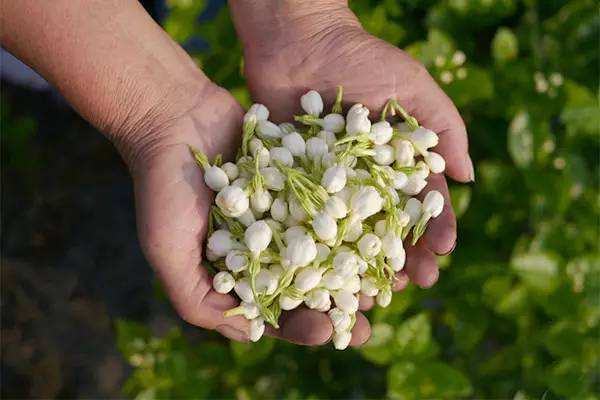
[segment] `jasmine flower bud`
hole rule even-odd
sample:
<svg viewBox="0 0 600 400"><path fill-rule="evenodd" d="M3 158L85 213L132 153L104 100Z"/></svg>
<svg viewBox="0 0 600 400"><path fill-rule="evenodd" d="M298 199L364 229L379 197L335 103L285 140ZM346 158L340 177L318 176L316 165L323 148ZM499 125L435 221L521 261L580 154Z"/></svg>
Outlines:
<svg viewBox="0 0 600 400"><path fill-rule="evenodd" d="M315 233L320 240L326 241L335 238L337 234L337 225L334 219L326 213L320 212L315 215L311 224Z"/></svg>
<svg viewBox="0 0 600 400"><path fill-rule="evenodd" d="M243 225L247 227L253 224L256 220L256 219L251 209L249 207L243 214L236 218L243 224Z"/></svg>
<svg viewBox="0 0 600 400"><path fill-rule="evenodd" d="M235 284L235 280L231 274L225 271L221 271L214 275L213 282L213 287L216 292L223 294L229 293L233 288Z"/></svg>
<svg viewBox="0 0 600 400"><path fill-rule="evenodd" d="M355 219L348 224L347 228L346 233L343 238L343 241L353 243L357 241L363 233L363 226L361 220Z"/></svg>
<svg viewBox="0 0 600 400"><path fill-rule="evenodd" d="M387 307L391 303L392 295L391 291L389 289L387 290L381 291L377 294L376 299L377 304L383 308Z"/></svg>
<svg viewBox="0 0 600 400"><path fill-rule="evenodd" d="M330 196L325 203L324 207L324 211L334 219L341 219L347 216L348 210L347 206L341 198L337 196Z"/></svg>
<svg viewBox="0 0 600 400"><path fill-rule="evenodd" d="M308 265L316 258L317 254L316 244L310 235L304 234L291 238L285 251L285 256L283 261L282 259L282 266L285 261L290 267L302 267Z"/></svg>
<svg viewBox="0 0 600 400"><path fill-rule="evenodd" d="M337 290L342 288L345 280L343 276L339 273L335 271L329 271L324 274L321 282L322 286L329 290Z"/></svg>
<svg viewBox="0 0 600 400"><path fill-rule="evenodd" d="M284 271L281 265L277 264L272 264L269 268L269 270L276 279L279 280Z"/></svg>
<svg viewBox="0 0 600 400"><path fill-rule="evenodd" d="M244 241L246 245L252 254L256 257L263 251L267 248L271 241L272 237L272 232L270 228L267 223L261 220L254 223L247 228L244 234Z"/></svg>
<svg viewBox="0 0 600 400"><path fill-rule="evenodd" d="M258 317L251 320L249 326L249 337L252 342L257 342L263 335L265 330L265 326L264 321L262 318Z"/></svg>
<svg viewBox="0 0 600 400"><path fill-rule="evenodd" d="M324 105L321 97L319 93L313 90L311 90L300 97L301 105L303 109L306 113L311 115L317 117L322 113Z"/></svg>
<svg viewBox="0 0 600 400"><path fill-rule="evenodd" d="M255 155L257 151L265 147L262 141L258 138L254 137L249 142L248 147L249 145L250 154ZM242 157L238 162L241 160L248 158L246 157Z"/></svg>
<svg viewBox="0 0 600 400"><path fill-rule="evenodd" d="M255 103L254 105L253 103L244 116L243 121L245 123L253 116L255 117L257 122L267 120L269 116L269 110L265 106L261 104Z"/></svg>
<svg viewBox="0 0 600 400"><path fill-rule="evenodd" d="M289 211L292 217L296 219L296 221L302 222L307 220L308 219L308 215L305 210L300 203L294 196L289 196L288 201Z"/></svg>
<svg viewBox="0 0 600 400"><path fill-rule="evenodd" d="M225 260L225 264L228 269L233 272L237 273L247 269L248 263L248 259L247 255L243 252L239 250L230 250L227 254Z"/></svg>
<svg viewBox="0 0 600 400"><path fill-rule="evenodd" d="M336 113L332 113L325 116L322 121L321 125L324 130L329 131L335 133L339 133L343 131L345 126L345 120L343 116Z"/></svg>
<svg viewBox="0 0 600 400"><path fill-rule="evenodd" d="M250 197L250 203L252 207L252 210L258 213L263 213L269 210L271 206L273 200L271 195L268 190L260 189L254 192Z"/></svg>
<svg viewBox="0 0 600 400"><path fill-rule="evenodd" d="M404 250L402 241L402 237L396 235L392 232L388 232L382 239L382 250L386 257L391 258L400 257L404 255Z"/></svg>
<svg viewBox="0 0 600 400"><path fill-rule="evenodd" d="M427 181L416 173L414 173L409 176L406 184L402 187L401 191L406 194L412 196L416 195L421 192L426 185L427 185Z"/></svg>
<svg viewBox="0 0 600 400"><path fill-rule="evenodd" d="M344 278L354 275L358 274L358 257L353 252L349 251L342 251L334 256L332 263L334 270Z"/></svg>
<svg viewBox="0 0 600 400"><path fill-rule="evenodd" d="M410 166L414 165L414 158L415 154L413 145L407 140L401 139L397 139L392 142L394 149L394 157L399 167L403 167Z"/></svg>
<svg viewBox="0 0 600 400"><path fill-rule="evenodd" d="M282 137L282 132L280 128L275 124L267 120L261 120L257 122L256 131L259 137L267 139L278 139Z"/></svg>
<svg viewBox="0 0 600 400"><path fill-rule="evenodd" d="M336 141L336 137L334 133L330 131L325 130L321 130L318 134L317 137L321 138L327 144L328 148L329 151L333 150Z"/></svg>
<svg viewBox="0 0 600 400"><path fill-rule="evenodd" d="M423 201L422 208L423 212L429 215L434 218L439 216L443 209L444 199L440 192L433 190L427 193Z"/></svg>
<svg viewBox="0 0 600 400"><path fill-rule="evenodd" d="M391 199L392 205L396 205L400 202L400 198L397 192L394 188L390 186L386 186L385 189L388 195L388 198Z"/></svg>
<svg viewBox="0 0 600 400"><path fill-rule="evenodd" d="M361 104L354 104L350 109L347 114L346 119L346 129L347 135L356 135L362 133L366 133L370 132L371 128L371 123L368 118L369 110Z"/></svg>
<svg viewBox="0 0 600 400"><path fill-rule="evenodd" d="M398 272L402 270L403 269L405 264L406 256L405 252L401 252L403 253L398 257L392 258L388 258L387 260L387 264L391 267L394 272Z"/></svg>
<svg viewBox="0 0 600 400"><path fill-rule="evenodd" d="M334 193L338 192L343 189L346 184L347 177L346 176L346 170L344 167L336 166L332 166L325 171L321 180L321 184L325 189L329 193Z"/></svg>
<svg viewBox="0 0 600 400"><path fill-rule="evenodd" d="M328 154L328 146L326 142L322 138L316 137L312 137L306 141L306 150L308 158L312 160L319 161Z"/></svg>
<svg viewBox="0 0 600 400"><path fill-rule="evenodd" d="M291 134L289 133L295 132L295 128L293 124L288 122L286 122L278 125L283 134Z"/></svg>
<svg viewBox="0 0 600 400"><path fill-rule="evenodd" d="M323 289L317 289L312 290L307 293L304 300L307 307L311 309L316 309L322 312L329 310L331 303L329 292Z"/></svg>
<svg viewBox="0 0 600 400"><path fill-rule="evenodd" d="M381 219L376 222L374 226L374 233L380 238L384 236L387 230L386 223L385 219Z"/></svg>
<svg viewBox="0 0 600 400"><path fill-rule="evenodd" d="M383 145L387 143L391 140L393 133L393 129L390 124L386 121L381 121L376 123L371 126L370 135L371 139L375 145Z"/></svg>
<svg viewBox="0 0 600 400"><path fill-rule="evenodd" d="M373 158L376 163L380 165L391 165L394 161L394 150L392 146L385 144L383 145L376 145L373 147L374 153Z"/></svg>
<svg viewBox="0 0 600 400"><path fill-rule="evenodd" d="M326 260L328 257L330 253L330 248L326 245L322 243L316 243L317 253L316 257L314 261L320 263Z"/></svg>
<svg viewBox="0 0 600 400"><path fill-rule="evenodd" d="M422 179L426 179L429 176L430 172L428 165L423 161L422 160L417 162L415 166L415 170L412 175L418 176L422 178Z"/></svg>
<svg viewBox="0 0 600 400"><path fill-rule="evenodd" d="M326 169L331 167L337 164L337 158L334 152L329 152L328 154L324 155L321 161L321 165Z"/></svg>
<svg viewBox="0 0 600 400"><path fill-rule="evenodd" d="M429 152L423 157L426 163L432 173L442 173L445 169L445 161L441 155L437 153L433 152Z"/></svg>
<svg viewBox="0 0 600 400"><path fill-rule="evenodd" d="M249 182L247 178L238 178L232 182L231 185L232 186L238 187L242 189L245 189Z"/></svg>
<svg viewBox="0 0 600 400"><path fill-rule="evenodd" d="M350 207L352 214L361 220L363 220L381 211L383 204L383 200L378 191L373 186L361 186L352 196L350 202Z"/></svg>
<svg viewBox="0 0 600 400"><path fill-rule="evenodd" d="M214 253L210 248L207 248L205 253L207 260L212 262L217 261L220 257L215 254Z"/></svg>
<svg viewBox="0 0 600 400"><path fill-rule="evenodd" d="M287 310L292 310L298 307L303 301L303 299L298 299L292 298L286 295L281 295L279 298L279 304L282 310L289 311Z"/></svg>
<svg viewBox="0 0 600 400"><path fill-rule="evenodd" d="M419 151L420 153L425 154L428 149L437 146L439 140L438 135L434 132L430 130L423 127L420 127L408 134L412 143Z"/></svg>
<svg viewBox="0 0 600 400"><path fill-rule="evenodd" d="M351 333L349 332L334 332L333 337L333 342L335 349L339 350L343 350L347 348L351 340Z"/></svg>
<svg viewBox="0 0 600 400"><path fill-rule="evenodd" d="M270 155L270 165L275 168L275 162L279 162L285 166L292 167L294 162L292 154L287 148L283 147L272 147L269 153Z"/></svg>
<svg viewBox="0 0 600 400"><path fill-rule="evenodd" d="M264 294L269 295L273 294L276 290L278 286L278 280L269 270L265 269L261 269L257 274L255 280L255 285L256 291Z"/></svg>
<svg viewBox="0 0 600 400"><path fill-rule="evenodd" d="M254 301L254 298L251 287L247 278L242 278L235 282L234 290L237 295L243 302L250 303Z"/></svg>
<svg viewBox="0 0 600 400"><path fill-rule="evenodd" d="M218 193L215 199L215 202L221 211L228 217L237 217L244 213L249 208L249 199L244 190L236 186L226 186Z"/></svg>
<svg viewBox="0 0 600 400"><path fill-rule="evenodd" d="M239 169L236 164L235 164L231 162L225 162L220 168L224 171L228 178L230 182L234 181L238 178L239 174Z"/></svg>
<svg viewBox="0 0 600 400"><path fill-rule="evenodd" d="M348 291L342 290L332 294L337 308L349 314L354 314L358 309L359 302L357 297L352 293Z"/></svg>
<svg viewBox="0 0 600 400"><path fill-rule="evenodd" d="M332 323L335 332L344 332L349 330L351 323L351 318L349 314L336 307L329 310L328 315Z"/></svg>
<svg viewBox="0 0 600 400"><path fill-rule="evenodd" d="M204 176L204 180L207 186L214 191L218 192L229 184L229 179L227 175L220 167L214 165L205 170Z"/></svg>
<svg viewBox="0 0 600 400"><path fill-rule="evenodd" d="M361 237L357 244L359 251L360 255L364 258L369 259L375 257L381 251L382 245L381 241L378 236L372 233L367 233Z"/></svg>
<svg viewBox="0 0 600 400"><path fill-rule="evenodd" d="M370 277L367 277L361 280L361 293L365 295L370 297L375 296L378 294L379 290L374 279Z"/></svg>
<svg viewBox="0 0 600 400"><path fill-rule="evenodd" d="M301 237L307 234L307 232L306 228L300 225L295 225L287 229L284 233L284 239L287 244L288 244L293 240L299 237Z"/></svg>
<svg viewBox="0 0 600 400"><path fill-rule="evenodd" d="M236 244L230 232L226 230L221 229L212 233L207 242L207 247L217 258L224 257L234 248Z"/></svg>
<svg viewBox="0 0 600 400"><path fill-rule="evenodd" d="M293 132L286 135L282 138L282 145L294 156L301 157L305 155L306 149L306 144L303 138L298 132Z"/></svg>
<svg viewBox="0 0 600 400"><path fill-rule="evenodd" d="M405 206L404 211L409 217L409 221L406 226L411 227L416 224L420 217L422 212L422 204L417 198L411 198L407 200Z"/></svg>
<svg viewBox="0 0 600 400"><path fill-rule="evenodd" d="M254 157L258 159L258 164L259 168L264 168L268 166L271 160L270 151L266 148L265 147L257 149L256 153L254 153Z"/></svg>
<svg viewBox="0 0 600 400"><path fill-rule="evenodd" d="M242 301L240 305L241 306L243 310L243 314L246 319L251 320L258 317L260 315L260 311L258 307L254 302L250 302Z"/></svg>
<svg viewBox="0 0 600 400"><path fill-rule="evenodd" d="M343 285L343 290L355 294L359 292L361 287L361 281L359 276L357 275L353 275L351 276L346 278Z"/></svg>
<svg viewBox="0 0 600 400"><path fill-rule="evenodd" d="M277 168L273 167L261 168L260 172L263 178L264 183L264 187L270 190L276 191L280 191L284 189L285 185L285 177Z"/></svg>
<svg viewBox="0 0 600 400"><path fill-rule="evenodd" d="M284 199L276 198L273 202L270 209L271 217L277 221L283 222L287 218L288 214L288 206Z"/></svg>

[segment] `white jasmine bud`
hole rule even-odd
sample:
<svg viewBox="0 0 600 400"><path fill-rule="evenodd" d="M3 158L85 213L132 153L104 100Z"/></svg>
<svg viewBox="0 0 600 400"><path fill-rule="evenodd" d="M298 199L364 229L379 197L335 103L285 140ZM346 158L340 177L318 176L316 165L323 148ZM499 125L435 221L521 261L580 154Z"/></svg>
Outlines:
<svg viewBox="0 0 600 400"><path fill-rule="evenodd" d="M233 272L237 273L247 269L248 263L248 258L246 254L242 251L238 250L230 250L227 254L225 260L225 264L228 269Z"/></svg>
<svg viewBox="0 0 600 400"><path fill-rule="evenodd" d="M374 226L374 232L377 236L381 238L382 237L386 234L387 230L385 218L377 221Z"/></svg>
<svg viewBox="0 0 600 400"><path fill-rule="evenodd" d="M287 148L293 156L301 157L305 155L306 149L306 144L303 137L297 132L293 132L286 135L282 138L282 143L283 147Z"/></svg>
<svg viewBox="0 0 600 400"><path fill-rule="evenodd" d="M404 254L404 250L401 236L396 235L392 232L388 232L381 240L382 244L382 250L385 256L389 258L393 258L402 256Z"/></svg>
<svg viewBox="0 0 600 400"><path fill-rule="evenodd" d="M248 147L249 145L250 154L254 155L258 151L264 147L263 141L256 137L253 137L249 142ZM241 157L238 161L247 159L252 160L247 157Z"/></svg>
<svg viewBox="0 0 600 400"><path fill-rule="evenodd" d="M264 321L262 318L258 317L253 319L252 319L249 324L249 337L252 342L257 342L263 335L265 330L265 326Z"/></svg>
<svg viewBox="0 0 600 400"><path fill-rule="evenodd" d="M376 297L376 301L378 305L384 308L388 306L391 302L392 296L392 294L390 290L383 290L378 293Z"/></svg>
<svg viewBox="0 0 600 400"><path fill-rule="evenodd" d="M239 174L239 169L237 165L231 162L225 162L220 168L224 171L228 178L230 182L232 182L238 178Z"/></svg>
<svg viewBox="0 0 600 400"><path fill-rule="evenodd" d="M351 318L349 314L336 307L329 310L328 315L332 323L335 332L341 332L348 331L350 327L351 323Z"/></svg>
<svg viewBox="0 0 600 400"><path fill-rule="evenodd" d="M422 212L422 203L418 199L414 198L409 198L405 205L404 212L409 216L409 220L406 226L411 227L416 224L420 217Z"/></svg>
<svg viewBox="0 0 600 400"><path fill-rule="evenodd" d="M306 292L314 288L318 285L322 278L322 274L320 270L312 267L308 267L301 270L296 276L294 282L294 287L302 292Z"/></svg>
<svg viewBox="0 0 600 400"><path fill-rule="evenodd" d="M263 213L269 210L273 200L271 195L268 190L258 189L250 197L250 203L253 211L257 213Z"/></svg>
<svg viewBox="0 0 600 400"><path fill-rule="evenodd" d="M342 190L338 192L335 196L343 200L344 203L348 206L350 205L350 201L355 192L357 187L355 186L346 185Z"/></svg>
<svg viewBox="0 0 600 400"><path fill-rule="evenodd" d="M398 272L402 270L403 269L405 264L406 256L405 252L401 252L403 253L398 257L392 258L388 258L387 260L387 264L391 267L394 272Z"/></svg>
<svg viewBox="0 0 600 400"><path fill-rule="evenodd" d="M355 170L354 168L355 176L355 177L362 180L369 179L371 178L371 174L366 170L361 168L356 168Z"/></svg>
<svg viewBox="0 0 600 400"><path fill-rule="evenodd" d="M393 129L390 124L386 121L381 121L376 123L371 126L370 135L372 142L376 145L382 145L387 143L391 140L393 133Z"/></svg>
<svg viewBox="0 0 600 400"><path fill-rule="evenodd" d="M399 167L403 167L410 166L414 165L414 156L415 154L413 145L407 140L401 139L397 139L392 142L394 149L394 157Z"/></svg>
<svg viewBox="0 0 600 400"><path fill-rule="evenodd" d="M243 121L244 122L248 122L248 121L253 115L256 119L256 121L263 121L268 119L269 115L269 110L265 106L261 104L255 103L254 105L253 103L244 116Z"/></svg>
<svg viewBox="0 0 600 400"><path fill-rule="evenodd" d="M294 237L288 242L288 246L285 250L285 256L281 263L285 268L284 262L293 267L302 267L311 263L316 257L317 253L316 244L310 235L306 234Z"/></svg>
<svg viewBox="0 0 600 400"><path fill-rule="evenodd" d="M224 257L235 247L236 243L232 236L230 232L226 230L221 229L213 232L209 238L207 243L207 247L217 258Z"/></svg>
<svg viewBox="0 0 600 400"><path fill-rule="evenodd" d="M251 320L258 317L260 315L260 311L258 307L254 302L250 302L242 301L240 305L243 309L243 314L246 319Z"/></svg>
<svg viewBox="0 0 600 400"><path fill-rule="evenodd" d="M369 259L375 257L381 251L382 245L381 241L378 236L372 233L367 233L361 237L357 244L358 249L360 254L363 258Z"/></svg>
<svg viewBox="0 0 600 400"><path fill-rule="evenodd" d="M396 205L400 202L400 198L397 192L394 188L390 186L386 186L385 189L385 190L387 193L389 198L391 199L392 205Z"/></svg>
<svg viewBox="0 0 600 400"><path fill-rule="evenodd" d="M292 217L298 221L302 222L308 220L308 215L305 210L297 199L294 195L293 195L288 198L288 203L289 211Z"/></svg>
<svg viewBox="0 0 600 400"><path fill-rule="evenodd" d="M257 256L263 251L267 248L271 241L272 237L272 232L270 228L266 222L261 220L255 222L247 228L244 234L244 241L247 247L254 256Z"/></svg>
<svg viewBox="0 0 600 400"><path fill-rule="evenodd" d="M356 219L348 223L346 232L343 238L343 241L348 242L354 243L360 238L363 233L363 229L362 220Z"/></svg>
<svg viewBox="0 0 600 400"><path fill-rule="evenodd" d="M363 258L359 257L358 258L358 274L362 276L363 275L365 274L368 268L368 264L367 263Z"/></svg>
<svg viewBox="0 0 600 400"><path fill-rule="evenodd" d="M289 167L292 167L294 162L292 154L287 148L283 147L272 147L269 153L270 155L270 165L275 168L277 162Z"/></svg>
<svg viewBox="0 0 600 400"><path fill-rule="evenodd" d="M254 298L251 287L247 278L242 278L235 282L234 290L238 297L244 302L250 303L254 301Z"/></svg>
<svg viewBox="0 0 600 400"><path fill-rule="evenodd" d="M343 350L347 348L351 340L351 333L346 331L344 332L334 332L332 340L333 340L333 343L336 350Z"/></svg>
<svg viewBox="0 0 600 400"><path fill-rule="evenodd" d="M354 216L355 216L361 220L363 220L381 211L383 204L383 200L378 191L373 186L361 186L352 196L350 202L350 208Z"/></svg>
<svg viewBox="0 0 600 400"><path fill-rule="evenodd" d="M343 276L339 273L335 271L327 271L323 276L321 283L326 289L331 290L337 290L342 288L345 280Z"/></svg>
<svg viewBox="0 0 600 400"><path fill-rule="evenodd" d="M333 294L334 302L335 300L336 307L349 314L354 314L358 309L359 302L357 297L352 293L348 291L342 290Z"/></svg>
<svg viewBox="0 0 600 400"><path fill-rule="evenodd" d="M337 235L337 225L335 220L330 216L326 213L322 212L318 212L314 217L311 224L315 233L320 240L326 241L336 237Z"/></svg>
<svg viewBox="0 0 600 400"><path fill-rule="evenodd" d="M392 146L386 144L382 145L376 145L372 148L375 153L373 156L375 162L380 165L391 165L394 161L394 150Z"/></svg>
<svg viewBox="0 0 600 400"><path fill-rule="evenodd" d="M260 171L264 181L264 187L270 190L276 191L280 191L284 189L286 177L276 168L274 167L261 168Z"/></svg>
<svg viewBox="0 0 600 400"><path fill-rule="evenodd" d="M325 203L324 207L324 211L334 219L340 219L346 217L348 210L346 205L344 201L340 197L336 196L330 196Z"/></svg>
<svg viewBox="0 0 600 400"><path fill-rule="evenodd" d="M243 224L243 225L247 227L253 224L256 220L256 219L251 209L249 207L243 214L236 218Z"/></svg>
<svg viewBox="0 0 600 400"><path fill-rule="evenodd" d="M312 290L307 293L304 300L307 307L311 309L316 309L322 312L329 310L331 303L329 292L323 289L316 288Z"/></svg>
<svg viewBox="0 0 600 400"><path fill-rule="evenodd" d="M346 168L339 166L332 166L325 171L321 180L321 184L325 189L329 193L334 193L338 192L343 189L346 184Z"/></svg>
<svg viewBox="0 0 600 400"><path fill-rule="evenodd" d="M366 277L361 280L361 293L365 295L370 297L375 296L378 294L379 290L376 283L374 279L370 277Z"/></svg>
<svg viewBox="0 0 600 400"><path fill-rule="evenodd" d="M340 114L332 113L325 116L322 121L321 125L324 130L329 131L335 133L339 133L343 131L345 126L345 121L344 117Z"/></svg>
<svg viewBox="0 0 600 400"><path fill-rule="evenodd" d="M322 159L321 164L325 169L329 168L337 164L337 158L334 152L329 152L328 154L324 155Z"/></svg>
<svg viewBox="0 0 600 400"><path fill-rule="evenodd" d="M346 119L346 129L347 135L356 135L362 133L366 133L370 132L371 128L371 123L368 118L369 110L361 104L354 104L350 109L347 114Z"/></svg>
<svg viewBox="0 0 600 400"><path fill-rule="evenodd" d="M214 165L205 170L204 176L204 180L207 186L214 191L218 192L229 184L229 179L226 173L219 167Z"/></svg>
<svg viewBox="0 0 600 400"><path fill-rule="evenodd" d="M432 173L442 173L445 169L445 161L441 155L437 153L433 152L429 152L423 157L426 163Z"/></svg>
<svg viewBox="0 0 600 400"><path fill-rule="evenodd" d="M258 164L259 168L264 168L268 166L270 162L270 158L271 159L269 150L267 148L263 147L263 148L256 149L258 150L254 153L254 157L258 159Z"/></svg>
<svg viewBox="0 0 600 400"><path fill-rule="evenodd" d="M437 146L439 140L438 135L434 132L430 130L423 127L420 127L408 134L412 143L418 150L421 154L425 154L428 149Z"/></svg>
<svg viewBox="0 0 600 400"><path fill-rule="evenodd" d="M330 253L330 248L326 245L322 243L316 243L317 254L315 260L313 261L320 263L326 260L328 257Z"/></svg>
<svg viewBox="0 0 600 400"><path fill-rule="evenodd" d="M231 274L225 271L221 271L214 275L213 282L213 287L216 292L223 294L229 293L233 288L235 284L235 280Z"/></svg>
<svg viewBox="0 0 600 400"><path fill-rule="evenodd" d="M391 183L393 188L397 190L401 190L407 183L408 181L408 177L403 172L394 170L391 174Z"/></svg>
<svg viewBox="0 0 600 400"><path fill-rule="evenodd" d="M236 186L226 186L218 193L215 199L215 202L222 212L229 217L238 217L248 209L249 205L249 199L244 190Z"/></svg>
<svg viewBox="0 0 600 400"><path fill-rule="evenodd" d="M242 189L245 189L249 182L247 178L238 178L232 182L231 185L232 186L238 187Z"/></svg>
<svg viewBox="0 0 600 400"><path fill-rule="evenodd" d="M281 265L279 264L272 264L269 268L269 270L276 279L279 280L284 271Z"/></svg>
<svg viewBox="0 0 600 400"><path fill-rule="evenodd" d="M283 134L288 134L294 132L295 132L295 128L293 124L288 122L286 122L278 125Z"/></svg>
<svg viewBox="0 0 600 400"><path fill-rule="evenodd" d="M402 187L401 191L406 194L410 196L414 196L421 192L426 185L427 185L427 181L416 173L414 173L409 176L406 184Z"/></svg>
<svg viewBox="0 0 600 400"><path fill-rule="evenodd" d="M305 227L300 225L295 225L287 229L284 233L284 239L287 244L288 244L293 240L296 238L301 237L305 235L307 235L307 231Z"/></svg>
<svg viewBox="0 0 600 400"><path fill-rule="evenodd" d="M269 295L273 294L276 290L278 286L278 282L277 277L272 274L269 270L265 269L261 269L257 274L255 280L255 285L256 291L264 294Z"/></svg>
<svg viewBox="0 0 600 400"><path fill-rule="evenodd" d="M333 259L332 264L335 271L345 278L358 273L358 258L354 252L348 251L340 251Z"/></svg>
<svg viewBox="0 0 600 400"><path fill-rule="evenodd" d="M220 257L215 254L214 253L210 248L207 248L205 254L207 260L212 262L217 261Z"/></svg>
<svg viewBox="0 0 600 400"><path fill-rule="evenodd" d="M256 131L259 137L264 138L277 139L282 137L282 132L280 128L275 124L267 120L261 120L257 122Z"/></svg>
<svg viewBox="0 0 600 400"><path fill-rule="evenodd" d="M440 215L443 209L444 199L440 192L436 191L437 190L432 190L427 193L423 201L422 207L423 213L427 214L434 218Z"/></svg>
<svg viewBox="0 0 600 400"><path fill-rule="evenodd" d="M336 137L334 133L330 131L325 130L321 130L318 134L317 137L321 138L328 145L328 149L329 151L333 150L336 141Z"/></svg>
<svg viewBox="0 0 600 400"><path fill-rule="evenodd" d="M311 115L317 117L322 113L324 105L323 106L323 101L319 93L313 90L311 90L300 97L301 106L306 113Z"/></svg>
<svg viewBox="0 0 600 400"><path fill-rule="evenodd" d="M359 276L357 275L353 275L345 279L343 286L343 290L355 294L359 292L361 287L361 281Z"/></svg>
<svg viewBox="0 0 600 400"><path fill-rule="evenodd" d="M281 295L279 298L279 302L281 309L287 311L292 310L298 307L303 301L303 299L298 299L292 298L286 295Z"/></svg>
<svg viewBox="0 0 600 400"><path fill-rule="evenodd" d="M273 202L270 209L271 217L277 221L283 222L287 218L288 214L288 204L282 199L276 198Z"/></svg>
<svg viewBox="0 0 600 400"><path fill-rule="evenodd" d="M317 161L321 159L328 154L328 146L326 142L322 138L316 137L312 137L306 141L306 152L309 159Z"/></svg>

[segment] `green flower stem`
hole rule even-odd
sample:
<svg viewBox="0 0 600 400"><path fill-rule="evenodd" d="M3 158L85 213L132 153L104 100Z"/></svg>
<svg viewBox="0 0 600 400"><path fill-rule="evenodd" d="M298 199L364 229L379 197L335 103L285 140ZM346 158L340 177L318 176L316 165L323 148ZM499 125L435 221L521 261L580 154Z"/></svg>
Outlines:
<svg viewBox="0 0 600 400"><path fill-rule="evenodd" d="M341 114L342 112L343 91L343 85L342 87L341 85L337 87L337 92L336 99L331 111L332 113L336 113Z"/></svg>
<svg viewBox="0 0 600 400"><path fill-rule="evenodd" d="M210 164L208 160L208 158L204 153L197 149L196 149L188 144L188 147L194 158L197 164L205 171L209 168L210 168Z"/></svg>
<svg viewBox="0 0 600 400"><path fill-rule="evenodd" d="M305 211L311 216L320 209L322 208L325 202L329 197L325 189L303 172L285 166L280 163L275 164L287 178L286 183L288 187L298 200Z"/></svg>
<svg viewBox="0 0 600 400"><path fill-rule="evenodd" d="M257 122L256 118L253 114L243 125L242 147L242 155L247 157L248 153L248 148L249 142L254 134Z"/></svg>
<svg viewBox="0 0 600 400"><path fill-rule="evenodd" d="M387 101L382 112L381 117L381 121L385 121L387 117L388 112L391 112L391 115L394 116L395 114L395 110L393 106L393 105L396 101L393 99L391 99Z"/></svg>
<svg viewBox="0 0 600 400"><path fill-rule="evenodd" d="M397 111L402 117L408 125L411 130L416 130L419 126L419 124L416 118L412 116L395 100L393 100L392 106L394 107L395 111Z"/></svg>
<svg viewBox="0 0 600 400"><path fill-rule="evenodd" d="M415 245L416 243L424 233L426 229L428 221L431 219L431 215L427 214L429 213L424 213L420 218L413 228L412 245Z"/></svg>

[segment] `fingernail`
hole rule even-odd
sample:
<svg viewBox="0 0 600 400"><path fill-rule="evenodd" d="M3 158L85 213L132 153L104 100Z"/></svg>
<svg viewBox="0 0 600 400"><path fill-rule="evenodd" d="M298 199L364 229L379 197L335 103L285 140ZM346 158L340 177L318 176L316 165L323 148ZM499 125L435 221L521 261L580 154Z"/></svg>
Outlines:
<svg viewBox="0 0 600 400"><path fill-rule="evenodd" d="M450 250L445 253L441 254L438 255L442 256L446 256L453 252L456 247L457 243L456 239Z"/></svg>
<svg viewBox="0 0 600 400"><path fill-rule="evenodd" d="M469 167L470 168L469 173L469 181L471 182L475 182L475 176L474 165L469 155L467 155Z"/></svg>
<svg viewBox="0 0 600 400"><path fill-rule="evenodd" d="M215 330L224 336L230 339L242 342L249 342L248 334L244 332L229 325L220 325L215 328Z"/></svg>

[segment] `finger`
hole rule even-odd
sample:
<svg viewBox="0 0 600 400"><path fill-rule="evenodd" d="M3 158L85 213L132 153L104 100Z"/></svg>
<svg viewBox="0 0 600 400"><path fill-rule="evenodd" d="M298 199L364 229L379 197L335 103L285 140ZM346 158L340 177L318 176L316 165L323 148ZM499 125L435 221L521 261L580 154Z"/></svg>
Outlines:
<svg viewBox="0 0 600 400"><path fill-rule="evenodd" d="M395 274L395 277L392 288L393 291L398 292L404 290L408 285L410 280L408 275L407 275L406 271L403 270Z"/></svg>
<svg viewBox="0 0 600 400"><path fill-rule="evenodd" d="M446 162L446 174L455 180L462 182L474 181L474 173L473 164L468 153L468 141L466 127L458 111L450 99L424 69L415 85L416 96L406 106L421 125L436 132L439 136L439 143L433 150L442 155Z"/></svg>
<svg viewBox="0 0 600 400"><path fill-rule="evenodd" d="M406 249L407 257L405 269L410 281L422 288L429 288L438 280L439 272L435 255L428 249L425 246L422 242L418 242L415 246L410 246Z"/></svg>
<svg viewBox="0 0 600 400"><path fill-rule="evenodd" d="M363 294L359 294L359 310L363 311L367 311L371 309L373 306L375 301L373 296L367 296Z"/></svg>
<svg viewBox="0 0 600 400"><path fill-rule="evenodd" d="M358 347L364 344L370 337L371 333L371 329L370 324L367 318L360 312L356 312L356 321L351 333L352 333L351 341L350 342L350 346L354 347Z"/></svg>
<svg viewBox="0 0 600 400"><path fill-rule="evenodd" d="M279 323L280 328L276 329L269 325L267 326L266 333L270 336L282 339L296 344L305 345L318 345L326 343L330 338L333 332L333 327L327 314L303 307L282 313Z"/></svg>
<svg viewBox="0 0 600 400"><path fill-rule="evenodd" d="M427 248L436 254L441 255L448 254L454 248L456 241L456 218L452 206L449 192L446 180L442 174L433 174L428 177L428 183L424 190L417 196L421 201L430 190L435 190L441 193L444 198L444 205L442 211L438 217L430 219L423 239Z"/></svg>

